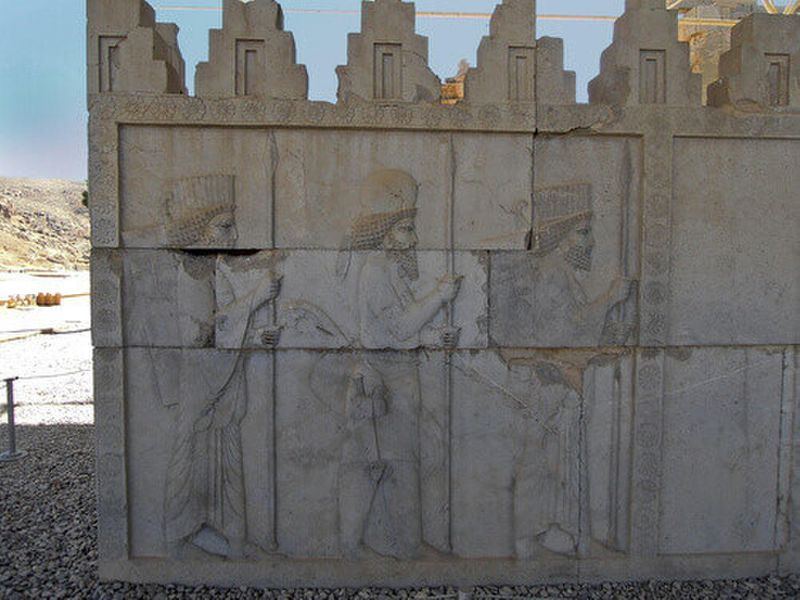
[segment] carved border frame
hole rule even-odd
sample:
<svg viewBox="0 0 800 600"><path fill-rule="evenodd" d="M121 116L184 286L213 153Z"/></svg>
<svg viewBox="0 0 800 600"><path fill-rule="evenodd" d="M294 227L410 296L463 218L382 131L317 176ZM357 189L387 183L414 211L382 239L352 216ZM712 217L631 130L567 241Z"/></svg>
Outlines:
<svg viewBox="0 0 800 600"><path fill-rule="evenodd" d="M663 428L664 352L669 334L667 321L672 189L672 157L674 136L800 139L800 114L743 115L712 108L640 107L614 108L600 105L540 106L525 104L437 106L396 103L367 103L333 104L300 100L212 99L136 94L103 94L90 98L89 159L93 256L92 276L96 398L98 493L103 508L99 526L101 565L113 578L126 571L119 564L128 560L128 539L124 415L124 352L122 348L119 261L119 195L119 125L126 124L243 127L278 127L385 130L576 134L621 134L644 137L643 242L641 249L640 344L636 351L632 481L631 490L631 554L625 562L659 561L659 500ZM791 373L786 375L787 396L783 400L786 419L781 430L781 454L792 458L782 475L790 489L787 509L790 532L785 554L774 559L781 570L795 568L800 560L800 517L793 496L800 492L796 438L800 425L798 408L789 416L785 405L800 402L797 346L788 346L785 354Z"/></svg>

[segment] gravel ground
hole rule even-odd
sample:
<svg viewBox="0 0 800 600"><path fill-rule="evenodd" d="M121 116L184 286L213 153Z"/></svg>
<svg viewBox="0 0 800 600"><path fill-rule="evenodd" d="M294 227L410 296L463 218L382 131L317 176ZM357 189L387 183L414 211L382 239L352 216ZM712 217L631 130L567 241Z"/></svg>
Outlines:
<svg viewBox="0 0 800 600"><path fill-rule="evenodd" d="M29 453L22 461L0 465L0 598L273 598L280 599L399 598L408 599L456 596L455 588L429 588L418 590L358 589L315 590L311 589L271 590L99 583L96 576L96 525L92 415L91 408L91 356L88 333L60 336L41 336L0 345L0 376L6 376L9 368L19 375L71 373L63 377L23 380L16 385L18 403L18 446ZM586 585L491 587L474 589L474 598L662 599L717 598L731 599L800 598L800 575L731 581L656 582ZM6 449L8 433L4 415L0 431L0 448Z"/></svg>
<svg viewBox="0 0 800 600"><path fill-rule="evenodd" d="M58 335L41 335L0 344L0 380L9 377L21 377L14 385L16 423L24 425L65 424L93 424L92 389L92 352L89 332ZM5 420L6 409L5 400L6 392L4 388L0 392L0 417Z"/></svg>

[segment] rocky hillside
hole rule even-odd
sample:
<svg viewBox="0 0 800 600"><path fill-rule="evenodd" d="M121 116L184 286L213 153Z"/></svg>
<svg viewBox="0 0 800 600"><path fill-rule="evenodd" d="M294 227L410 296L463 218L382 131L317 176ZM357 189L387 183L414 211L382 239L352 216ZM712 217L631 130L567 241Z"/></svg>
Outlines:
<svg viewBox="0 0 800 600"><path fill-rule="evenodd" d="M82 202L85 183L60 180L40 180L0 177L0 270L27 268L50 269L88 269L90 247L88 210Z"/></svg>

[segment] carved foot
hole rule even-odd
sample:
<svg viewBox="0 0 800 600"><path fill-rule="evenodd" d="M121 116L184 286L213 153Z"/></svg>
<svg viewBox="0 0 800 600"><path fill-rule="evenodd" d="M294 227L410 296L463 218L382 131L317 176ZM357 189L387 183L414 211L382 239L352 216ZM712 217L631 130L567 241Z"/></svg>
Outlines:
<svg viewBox="0 0 800 600"><path fill-rule="evenodd" d="M577 546L575 538L569 533L564 530L557 524L551 524L548 530L539 536L539 543L546 549L556 553L569 556L574 556L577 552Z"/></svg>

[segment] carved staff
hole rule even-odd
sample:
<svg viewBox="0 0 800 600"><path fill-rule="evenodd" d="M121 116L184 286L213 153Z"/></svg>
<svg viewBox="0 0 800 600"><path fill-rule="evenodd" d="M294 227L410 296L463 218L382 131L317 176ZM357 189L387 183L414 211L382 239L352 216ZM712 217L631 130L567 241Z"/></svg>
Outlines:
<svg viewBox="0 0 800 600"><path fill-rule="evenodd" d="M615 548L618 524L617 514L620 459L619 452L621 423L620 425L622 393L621 368L618 361L614 371L612 400L611 439L611 448L618 450L611 453L609 463L609 505L608 509L609 529L609 543ZM630 213L633 200L631 196L633 171L630 144L625 142L623 152L623 160L620 174L621 194L622 201L620 231L620 265L623 277L628 280L630 276L629 256L630 252ZM614 335L614 342L624 343L629 335L627 325L627 306L634 289L629 289L628 298L614 307L614 320L618 325L618 334Z"/></svg>
<svg viewBox="0 0 800 600"><path fill-rule="evenodd" d="M454 327L454 299L450 299L446 307L446 323L443 337L444 357L444 390L447 409L447 444L445 456L447 463L447 548L448 552L452 552L452 507L453 493L452 442L453 438L452 429L453 424L452 373L452 351L457 344L456 331ZM446 244L447 277L452 280L455 274L455 252L454 231L456 160L453 136L451 132L449 140L450 144L450 176L445 236Z"/></svg>
<svg viewBox="0 0 800 600"><path fill-rule="evenodd" d="M276 551L278 547L277 474L277 355L276 349L280 333L277 323L277 295L272 301L270 316L269 331L265 342L271 346L271 375L272 381L271 394L272 398L271 411L271 464L272 470L271 477L272 513L271 518L272 532L271 549ZM273 129L270 133L270 197L269 201L270 213L270 249L273 254L276 247L275 201L277 185L276 181L280 158L278 147Z"/></svg>
<svg viewBox="0 0 800 600"><path fill-rule="evenodd" d="M631 194L631 180L633 176L632 161L630 146L628 142L624 144L622 169L621 173L622 199L624 204L621 208L620 255L620 263L623 277L627 280L630 275L629 261L630 227L630 213L632 201ZM623 326L626 323L627 299L618 306L616 317ZM623 344L625 339L620 340Z"/></svg>
<svg viewBox="0 0 800 600"><path fill-rule="evenodd" d="M622 277L627 281L630 277L630 214L633 202L631 180L633 176L633 168L630 147L626 142L623 151L622 167L619 174L620 194L622 204L620 214L620 226L618 243L619 249L619 264ZM631 327L628 323L629 315L628 306L638 287L631 282L627 297L623 300L613 305L607 313L603 329L601 343L605 345L624 344L631 332Z"/></svg>

